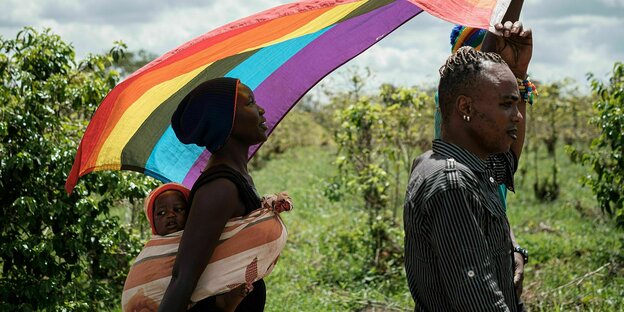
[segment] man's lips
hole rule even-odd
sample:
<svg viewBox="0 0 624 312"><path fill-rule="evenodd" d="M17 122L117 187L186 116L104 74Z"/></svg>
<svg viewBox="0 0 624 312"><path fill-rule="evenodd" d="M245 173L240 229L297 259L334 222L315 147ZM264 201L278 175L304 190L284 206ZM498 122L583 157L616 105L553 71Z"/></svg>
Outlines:
<svg viewBox="0 0 624 312"><path fill-rule="evenodd" d="M517 139L517 135L518 131L517 129L510 129L512 130L508 130L507 132L509 135L510 136L515 140Z"/></svg>

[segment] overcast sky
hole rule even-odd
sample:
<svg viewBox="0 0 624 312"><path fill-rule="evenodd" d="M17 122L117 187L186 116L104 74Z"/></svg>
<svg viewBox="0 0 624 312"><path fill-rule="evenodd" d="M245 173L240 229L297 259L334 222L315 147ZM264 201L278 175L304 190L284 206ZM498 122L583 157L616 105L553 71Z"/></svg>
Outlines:
<svg viewBox="0 0 624 312"><path fill-rule="evenodd" d="M272 7L292 1L282 0L108 0L0 0L0 35L11 39L23 26L48 27L75 46L79 59L89 53L100 53L108 50L117 39L125 42L130 50L142 49L161 55L185 42L222 25ZM624 61L624 0L525 0L522 21L534 30L535 48L529 74L536 79L550 81L571 77L586 87L585 73L592 72L599 77L605 77L615 61ZM449 53L449 33L452 25L423 13L407 23L376 45L346 65L351 68L369 66L375 74L368 87L374 87L383 82L387 82L399 85L434 85L437 81L437 70ZM346 72L342 70L325 79L339 82Z"/></svg>

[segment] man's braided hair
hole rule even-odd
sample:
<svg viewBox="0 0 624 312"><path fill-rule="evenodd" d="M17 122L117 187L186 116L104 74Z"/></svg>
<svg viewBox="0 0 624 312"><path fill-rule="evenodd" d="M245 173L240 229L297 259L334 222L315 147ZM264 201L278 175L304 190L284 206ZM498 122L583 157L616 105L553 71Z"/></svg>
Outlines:
<svg viewBox="0 0 624 312"><path fill-rule="evenodd" d="M438 90L440 107L443 118L443 122L448 120L448 116L452 110L451 107L459 95L465 95L470 96L480 80L484 68L485 63L489 62L501 64L506 64L499 54L490 52L481 52L469 46L465 46L460 48L446 60L445 64L439 69L440 79Z"/></svg>

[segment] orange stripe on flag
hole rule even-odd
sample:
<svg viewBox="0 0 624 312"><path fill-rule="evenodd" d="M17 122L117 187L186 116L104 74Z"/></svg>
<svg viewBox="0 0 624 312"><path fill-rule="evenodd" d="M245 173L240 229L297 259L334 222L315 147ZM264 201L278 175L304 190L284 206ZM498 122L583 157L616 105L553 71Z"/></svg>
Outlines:
<svg viewBox="0 0 624 312"><path fill-rule="evenodd" d="M170 65L155 69L140 76L131 84L129 84L117 94L110 93L113 97L109 100L114 102L107 122L116 126L118 121L127 109L131 105L148 90L163 82L228 56L233 55L260 46L264 43L274 41L291 33L293 29L297 29L304 26L329 9L321 9L300 14L289 16L260 25L216 43L204 50L188 56ZM100 135L86 164L85 168L97 166L97 157L104 142L115 127L109 127L99 131ZM109 101L108 96L104 101Z"/></svg>

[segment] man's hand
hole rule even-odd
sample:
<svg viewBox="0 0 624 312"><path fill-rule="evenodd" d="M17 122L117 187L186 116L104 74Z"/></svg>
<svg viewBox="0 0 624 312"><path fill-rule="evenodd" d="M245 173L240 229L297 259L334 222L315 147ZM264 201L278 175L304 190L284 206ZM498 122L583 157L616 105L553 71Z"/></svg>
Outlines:
<svg viewBox="0 0 624 312"><path fill-rule="evenodd" d="M516 252L514 252L514 261L515 265L514 270L514 283L515 289L518 297L519 299L523 291L523 285L522 287L524 276L524 259L522 255Z"/></svg>
<svg viewBox="0 0 624 312"><path fill-rule="evenodd" d="M499 54L507 64L517 78L524 79L527 77L528 66L532 56L532 50L533 46L531 29L524 28L520 21L513 22L508 21L503 24L499 23L495 25L495 29L502 35L497 35L488 31L482 47L482 51L487 52L494 52Z"/></svg>

